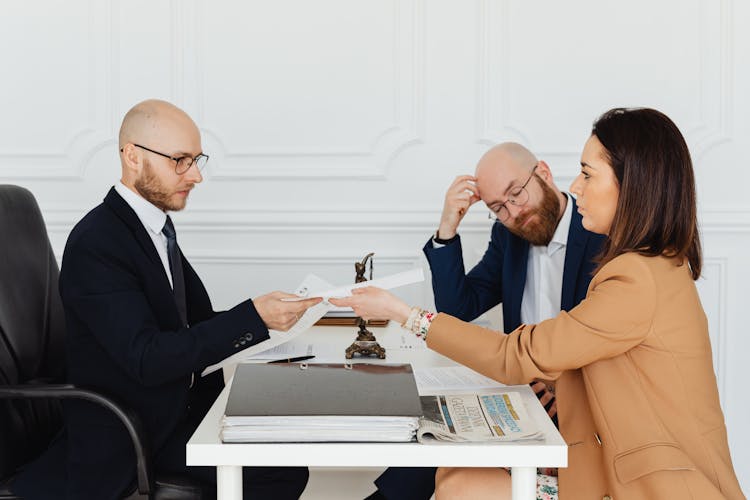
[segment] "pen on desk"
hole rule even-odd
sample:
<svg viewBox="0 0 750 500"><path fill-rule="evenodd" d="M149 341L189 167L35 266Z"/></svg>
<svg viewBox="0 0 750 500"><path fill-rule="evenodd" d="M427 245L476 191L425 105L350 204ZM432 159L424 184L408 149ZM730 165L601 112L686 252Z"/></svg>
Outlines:
<svg viewBox="0 0 750 500"><path fill-rule="evenodd" d="M269 361L268 364L273 363L289 363L309 360L315 357L314 355L305 355L307 356L302 356L289 358L285 358L276 360Z"/></svg>

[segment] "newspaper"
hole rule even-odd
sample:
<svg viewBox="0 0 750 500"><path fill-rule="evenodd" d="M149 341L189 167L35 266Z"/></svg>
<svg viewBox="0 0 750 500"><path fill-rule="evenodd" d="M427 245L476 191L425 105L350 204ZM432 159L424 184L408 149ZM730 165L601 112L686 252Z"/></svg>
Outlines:
<svg viewBox="0 0 750 500"><path fill-rule="evenodd" d="M519 392L504 392L503 393L420 396L423 413L417 434L418 441L485 442L532 440L542 440L544 436L528 413Z"/></svg>

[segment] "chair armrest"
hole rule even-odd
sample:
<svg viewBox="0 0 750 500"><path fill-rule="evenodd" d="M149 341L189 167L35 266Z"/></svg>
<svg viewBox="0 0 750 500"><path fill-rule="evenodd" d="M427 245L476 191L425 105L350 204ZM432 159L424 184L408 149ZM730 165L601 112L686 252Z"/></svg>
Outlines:
<svg viewBox="0 0 750 500"><path fill-rule="evenodd" d="M31 398L42 399L80 399L95 403L114 413L124 426L131 438L136 456L136 464L138 489L140 494L150 495L152 482L151 477L150 461L145 434L139 416L134 412L118 403L111 398L95 391L78 387L71 384L29 384L25 385L8 385L0 386L0 399L27 399Z"/></svg>

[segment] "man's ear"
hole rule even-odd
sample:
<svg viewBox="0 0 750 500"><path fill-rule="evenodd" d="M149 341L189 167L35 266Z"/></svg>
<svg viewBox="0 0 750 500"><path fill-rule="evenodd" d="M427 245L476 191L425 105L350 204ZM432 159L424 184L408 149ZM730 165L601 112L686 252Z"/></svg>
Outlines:
<svg viewBox="0 0 750 500"><path fill-rule="evenodd" d="M127 143L122 147L121 152L122 162L123 168L129 171L133 174L139 174L142 166L142 152L131 143Z"/></svg>
<svg viewBox="0 0 750 500"><path fill-rule="evenodd" d="M547 163L543 161L538 161L537 168L535 172L538 175L544 180L549 183L553 182L552 174L550 168Z"/></svg>

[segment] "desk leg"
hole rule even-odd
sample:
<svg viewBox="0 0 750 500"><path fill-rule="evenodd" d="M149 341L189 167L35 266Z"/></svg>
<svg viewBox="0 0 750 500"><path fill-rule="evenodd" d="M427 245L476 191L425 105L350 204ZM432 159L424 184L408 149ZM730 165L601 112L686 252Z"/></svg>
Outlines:
<svg viewBox="0 0 750 500"><path fill-rule="evenodd" d="M536 500L536 479L537 471L536 467L512 467L511 480L512 478L512 500Z"/></svg>
<svg viewBox="0 0 750 500"><path fill-rule="evenodd" d="M242 466L217 466L217 500L242 500Z"/></svg>

